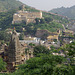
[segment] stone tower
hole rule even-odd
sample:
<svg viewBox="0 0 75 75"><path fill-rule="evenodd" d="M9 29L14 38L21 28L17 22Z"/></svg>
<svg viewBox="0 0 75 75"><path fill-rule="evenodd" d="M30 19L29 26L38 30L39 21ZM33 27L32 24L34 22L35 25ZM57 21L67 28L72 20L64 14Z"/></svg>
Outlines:
<svg viewBox="0 0 75 75"><path fill-rule="evenodd" d="M19 37L18 39L17 33L14 29L11 37L11 39L8 50L8 62L11 63L13 64L11 65L16 65L21 64L21 53L20 49L21 51L21 46L19 42Z"/></svg>

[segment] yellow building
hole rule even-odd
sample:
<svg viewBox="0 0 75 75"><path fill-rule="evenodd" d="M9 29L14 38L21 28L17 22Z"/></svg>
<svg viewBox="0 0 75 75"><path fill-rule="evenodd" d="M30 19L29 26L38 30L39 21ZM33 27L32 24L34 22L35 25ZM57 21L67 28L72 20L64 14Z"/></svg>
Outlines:
<svg viewBox="0 0 75 75"><path fill-rule="evenodd" d="M58 35L49 35L47 38L48 41L53 41L55 38L58 42Z"/></svg>

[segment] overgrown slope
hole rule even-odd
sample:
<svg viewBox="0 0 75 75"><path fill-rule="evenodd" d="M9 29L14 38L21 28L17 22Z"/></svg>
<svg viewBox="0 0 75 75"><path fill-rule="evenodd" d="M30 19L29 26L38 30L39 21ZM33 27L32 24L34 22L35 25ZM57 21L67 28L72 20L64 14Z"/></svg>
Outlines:
<svg viewBox="0 0 75 75"><path fill-rule="evenodd" d="M43 13L43 19L37 19L36 18L36 23L31 23L27 25L23 23L24 24L16 24L12 25L13 15L17 10L13 9L15 10L13 10L6 12L1 12L0 15L0 29L4 30L8 28L12 28L15 27L17 31L17 32L21 32L23 28L25 28L25 32L27 32L29 34L35 34L36 31L40 29L40 30L44 29L42 30L47 30L51 32L55 32L59 29L63 29L63 28L62 24L67 25L67 23L69 23L68 19L64 18L63 20L63 17L56 15L46 12L42 11ZM32 12L36 12L40 11L36 9L26 5L25 8L25 10ZM12 0L8 1L10 0L4 0L5 3L7 1L12 4L15 2L15 3L17 6L16 2L18 2L19 4L19 2L15 0L11 1ZM4 1L0 0L2 2ZM8 7L8 5L5 6ZM13 6L15 6L14 4ZM38 21L40 20L40 22Z"/></svg>
<svg viewBox="0 0 75 75"><path fill-rule="evenodd" d="M24 3L19 2L21 1L15 0L0 0L0 12L8 11L9 10L17 8L23 4Z"/></svg>

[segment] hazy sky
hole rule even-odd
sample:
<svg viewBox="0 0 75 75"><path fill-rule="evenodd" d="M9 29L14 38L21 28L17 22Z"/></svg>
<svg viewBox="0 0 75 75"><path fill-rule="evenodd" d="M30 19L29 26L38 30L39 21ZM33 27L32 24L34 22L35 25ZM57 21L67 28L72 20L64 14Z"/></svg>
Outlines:
<svg viewBox="0 0 75 75"><path fill-rule="evenodd" d="M52 9L55 8L64 6L65 7L69 7L75 5L75 0L19 0L21 1L28 5L36 8L42 10L47 10L47 11Z"/></svg>

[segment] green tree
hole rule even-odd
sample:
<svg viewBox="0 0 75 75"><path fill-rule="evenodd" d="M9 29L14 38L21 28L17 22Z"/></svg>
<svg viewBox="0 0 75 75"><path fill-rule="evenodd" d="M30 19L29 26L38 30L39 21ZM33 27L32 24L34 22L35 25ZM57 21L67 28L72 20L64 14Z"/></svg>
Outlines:
<svg viewBox="0 0 75 75"><path fill-rule="evenodd" d="M2 61L4 60L1 58L0 59L0 72L4 70L6 70L6 63Z"/></svg>
<svg viewBox="0 0 75 75"><path fill-rule="evenodd" d="M15 71L12 75L16 74L15 75L21 74L19 75L73 75L73 70L71 66L70 65L66 65L63 63L67 60L63 57L61 56L56 56L49 54L51 55L43 54L38 57L35 57L30 59L25 63L27 64L24 64L20 65L18 70Z"/></svg>
<svg viewBox="0 0 75 75"><path fill-rule="evenodd" d="M53 21L53 19L49 17L45 17L45 21L48 23L52 21Z"/></svg>
<svg viewBox="0 0 75 75"><path fill-rule="evenodd" d="M35 20L37 25L38 23L39 25L40 19L40 18L36 18Z"/></svg>
<svg viewBox="0 0 75 75"><path fill-rule="evenodd" d="M40 19L40 23L42 24L46 23L45 20L46 19Z"/></svg>
<svg viewBox="0 0 75 75"><path fill-rule="evenodd" d="M36 56L41 53L48 54L49 54L49 49L44 46L40 45L36 46L34 48L34 55Z"/></svg>
<svg viewBox="0 0 75 75"><path fill-rule="evenodd" d="M75 55L75 41L71 43L66 45L64 48L62 48L64 51L66 55L66 57L70 59L70 62L68 62L72 65L74 65L75 63L75 57L74 59Z"/></svg>
<svg viewBox="0 0 75 75"><path fill-rule="evenodd" d="M30 43L29 42L29 46L34 47L35 45L36 44Z"/></svg>
<svg viewBox="0 0 75 75"><path fill-rule="evenodd" d="M11 34L8 34L8 33L4 31L0 31L0 40L9 41L10 39Z"/></svg>

